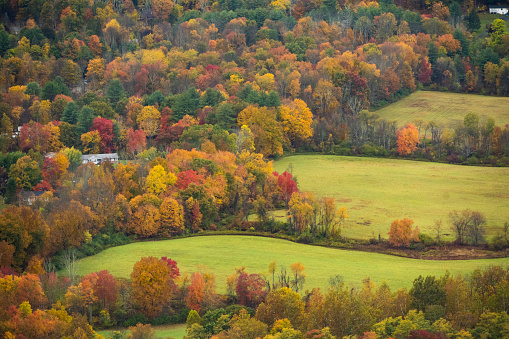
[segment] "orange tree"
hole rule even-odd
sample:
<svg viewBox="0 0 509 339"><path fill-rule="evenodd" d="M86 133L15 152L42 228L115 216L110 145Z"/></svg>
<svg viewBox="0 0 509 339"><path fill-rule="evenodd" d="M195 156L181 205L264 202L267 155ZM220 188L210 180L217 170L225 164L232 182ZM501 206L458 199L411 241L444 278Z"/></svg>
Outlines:
<svg viewBox="0 0 509 339"><path fill-rule="evenodd" d="M170 300L172 292L169 283L171 279L170 274L170 270L165 260L160 259L153 257L144 257L134 265L131 275L133 292L132 293L133 299L147 317L153 318L160 314L164 306L168 304Z"/></svg>

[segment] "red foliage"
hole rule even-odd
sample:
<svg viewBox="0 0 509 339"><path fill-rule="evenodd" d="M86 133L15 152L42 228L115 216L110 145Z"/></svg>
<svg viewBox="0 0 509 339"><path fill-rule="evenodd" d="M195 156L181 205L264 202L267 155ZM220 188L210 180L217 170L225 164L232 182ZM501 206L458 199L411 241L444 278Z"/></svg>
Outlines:
<svg viewBox="0 0 509 339"><path fill-rule="evenodd" d="M128 132L128 143L127 147L129 152L133 154L143 152L146 148L146 144L147 140L146 135L142 129L137 130L129 129Z"/></svg>
<svg viewBox="0 0 509 339"><path fill-rule="evenodd" d="M45 181L42 181L35 186L34 186L32 190L35 191L53 191L51 184L44 180Z"/></svg>
<svg viewBox="0 0 509 339"><path fill-rule="evenodd" d="M25 124L21 127L20 134L20 145L21 151L27 153L30 149L34 149L34 151L38 151L45 152L47 148L50 137L50 133L48 129L44 128L42 124L35 122L29 124Z"/></svg>
<svg viewBox="0 0 509 339"><path fill-rule="evenodd" d="M277 177L277 184L280 189L280 199L286 203L287 205L290 200L291 197L294 192L298 192L298 188L296 183L293 179L292 175L286 171L283 174L279 175L279 173L275 171L274 170L273 175Z"/></svg>
<svg viewBox="0 0 509 339"><path fill-rule="evenodd" d="M250 307L255 308L263 301L267 293L266 284L264 280L257 274L251 274L243 273L238 276L236 284L236 290L238 304Z"/></svg>
<svg viewBox="0 0 509 339"><path fill-rule="evenodd" d="M101 302L102 308L106 308L111 309L115 304L117 297L117 283L115 277L109 273L106 269L97 273L97 278L93 286L94 292L100 302Z"/></svg>
<svg viewBox="0 0 509 339"><path fill-rule="evenodd" d="M113 132L113 121L100 117L94 119L91 131L96 130L98 131L101 138L100 147L100 153L110 153L116 150L116 147L113 141L115 136Z"/></svg>
<svg viewBox="0 0 509 339"><path fill-rule="evenodd" d="M425 84L429 84L431 81L431 76L433 72L431 68L431 64L425 59L422 59L419 64L417 74L417 79L420 83Z"/></svg>
<svg viewBox="0 0 509 339"><path fill-rule="evenodd" d="M176 187L179 189L185 189L190 185L188 184L194 183L198 185L202 184L204 181L204 176L200 174L197 174L197 172L193 170L186 170L188 171L184 171L177 174L177 178Z"/></svg>
<svg viewBox="0 0 509 339"><path fill-rule="evenodd" d="M48 157L44 159L43 172L43 177L44 181L46 181L48 185L41 183L37 185L38 189L33 188L35 192L36 191L51 190L51 187L56 188L60 186L60 178L62 174L60 169L54 158L48 158ZM49 184L49 189L40 189L48 186Z"/></svg>

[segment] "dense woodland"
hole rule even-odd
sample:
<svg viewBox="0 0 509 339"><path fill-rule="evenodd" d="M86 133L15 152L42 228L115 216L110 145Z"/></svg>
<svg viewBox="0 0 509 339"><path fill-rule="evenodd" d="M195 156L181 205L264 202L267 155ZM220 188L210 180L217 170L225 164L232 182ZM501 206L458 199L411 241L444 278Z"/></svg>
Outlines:
<svg viewBox="0 0 509 339"><path fill-rule="evenodd" d="M484 120L471 113L458 126L443 126L433 121L417 121L402 127L371 112L419 89L509 96L509 34L501 18L482 28L479 13L486 11L488 3L407 0L385 1L307 0L132 1L30 0L0 1L0 152L0 192L3 198L0 223L0 330L6 338L95 337L90 325L106 328L115 325L134 326L139 322L157 324L187 322L189 338L258 338L328 338L359 334L359 338L501 338L509 336L507 309L509 275L499 267L476 271L469 277L418 277L411 290L391 291L388 285L374 286L368 277L359 288L348 288L335 276L328 291L304 290L305 269L299 262L292 265L291 272L272 263L267 274L250 274L240 267L228 281L227 295L216 294L213 271L180 275L176 262L167 258L144 258L134 266L130 280L117 279L104 271L78 278L75 263L80 256L94 254L106 247L140 239L178 236L209 230L246 230L285 234L305 243L316 239L341 240L341 225L348 216L345 208L336 206L334 199L299 191L291 173L275 173L269 160L294 151L344 155L390 156L472 164L509 165L509 126L497 126L492 118ZM450 213L458 244L482 242L483 215L468 210ZM408 219L396 220L389 231L391 245L404 247L428 241ZM82 164L81 155L119 152L122 163ZM288 223L273 222L267 214L273 208L288 209ZM509 245L509 224L496 240L497 247ZM150 328L138 325L132 335L149 336ZM256 214L258 222L247 221L250 214ZM66 275L59 277L54 272L64 269Z"/></svg>

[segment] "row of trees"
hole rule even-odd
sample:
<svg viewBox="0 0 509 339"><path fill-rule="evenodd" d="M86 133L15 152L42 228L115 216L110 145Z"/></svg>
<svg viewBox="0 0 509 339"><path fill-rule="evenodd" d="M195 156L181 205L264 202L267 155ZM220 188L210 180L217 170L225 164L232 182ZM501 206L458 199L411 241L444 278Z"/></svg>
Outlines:
<svg viewBox="0 0 509 339"><path fill-rule="evenodd" d="M298 338L310 338L314 335L327 338L354 336L358 338L482 338L488 336L492 338L505 338L509 329L506 301L509 277L506 270L498 266L476 270L468 276L419 276L408 291L405 287L393 292L385 282L377 287L370 278L365 278L359 286L352 288L343 284L340 276L331 277L329 289L324 293L319 289L302 292L305 275L303 264L293 263L289 274L284 267L278 268L275 262L270 263L267 273L259 274L249 273L241 267L227 281L227 295L217 295L214 274L205 269L191 274L180 272L175 261L167 258L144 257L135 264L129 280L116 278L106 271L89 274L72 283L70 278L60 279L53 273L46 273L39 262L32 264L22 276L1 274L0 298L4 307L0 313L0 321L6 334L43 337L81 334L92 338L94 334L89 324L106 327L121 323L146 322L158 323L171 320L173 316L187 318L187 334L189 338L231 338L235 337Z"/></svg>

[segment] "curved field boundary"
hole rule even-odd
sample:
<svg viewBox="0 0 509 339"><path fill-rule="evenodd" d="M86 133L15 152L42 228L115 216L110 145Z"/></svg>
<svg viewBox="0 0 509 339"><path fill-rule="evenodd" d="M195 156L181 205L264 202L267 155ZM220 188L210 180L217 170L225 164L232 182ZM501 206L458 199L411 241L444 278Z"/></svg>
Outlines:
<svg viewBox="0 0 509 339"><path fill-rule="evenodd" d="M487 235L492 236L503 229L504 222L509 221L509 168L481 167L453 165L437 163L389 159L319 155L300 155L283 158L274 163L274 169L280 173L291 168L301 190L312 192L317 196L335 197L337 205L347 207L349 216L342 230L342 235L348 238L366 239L382 237L387 238L391 223L396 219L411 218L421 231L431 236L435 235L434 226L436 221L442 220L442 234L450 234L446 239L453 240L449 215L451 211L469 209L483 212L487 219Z"/></svg>
<svg viewBox="0 0 509 339"><path fill-rule="evenodd" d="M178 239L135 243L108 249L96 255L82 259L79 264L79 274L85 274L102 270L107 270L117 277L129 278L134 263L142 257L150 256L161 257L166 256L177 261L181 274L199 271L201 266L205 266L216 275L216 285L218 293L224 293L226 288L226 278L234 273L235 268L246 266L248 273L259 273L266 272L271 261L275 260L279 267L283 264L290 272L290 264L300 262L305 266L306 280L304 288L310 290L316 286L326 290L330 276L341 275L348 286L361 286L361 280L369 276L378 287L384 280L394 290L403 287L411 287L414 279L420 275L444 275L448 269L453 275L461 273L466 275L477 268L493 265L509 266L509 258L454 261L443 261L410 259L381 254L343 250L300 244L278 239L248 236L204 236Z"/></svg>

